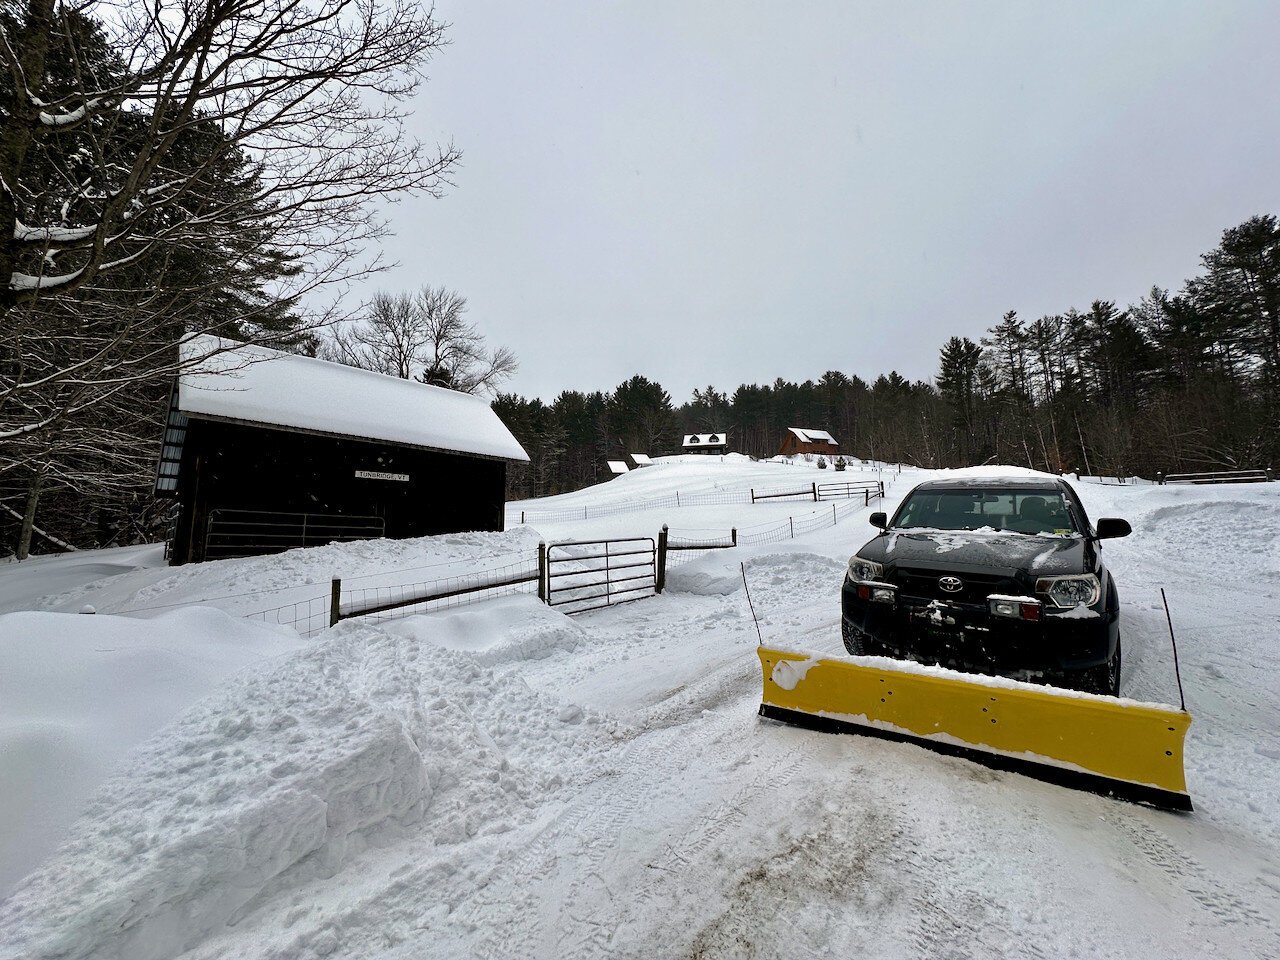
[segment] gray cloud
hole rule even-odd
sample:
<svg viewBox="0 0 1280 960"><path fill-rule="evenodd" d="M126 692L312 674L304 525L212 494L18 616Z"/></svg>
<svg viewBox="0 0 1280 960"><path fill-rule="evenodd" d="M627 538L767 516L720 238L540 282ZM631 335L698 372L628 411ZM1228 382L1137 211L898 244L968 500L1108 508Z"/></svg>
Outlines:
<svg viewBox="0 0 1280 960"><path fill-rule="evenodd" d="M632 3L540 4L446 0L436 10L454 26L419 100L412 129L427 140L454 140L465 153L456 188L442 201L412 199L391 208L386 256L401 263L361 292L443 282L469 297L473 318L494 342L512 346L523 366L511 389L549 399L561 389L609 389L636 371L661 381L679 403L696 384L816 378L829 367L870 377L893 368L915 379L933 376L939 344L952 333L977 337L1008 308L1030 318L1105 298L1129 303L1154 284L1178 285L1225 228L1255 213L1279 210L1275 170L1280 148L1280 22L1273 3L888 3L734 4Z"/></svg>

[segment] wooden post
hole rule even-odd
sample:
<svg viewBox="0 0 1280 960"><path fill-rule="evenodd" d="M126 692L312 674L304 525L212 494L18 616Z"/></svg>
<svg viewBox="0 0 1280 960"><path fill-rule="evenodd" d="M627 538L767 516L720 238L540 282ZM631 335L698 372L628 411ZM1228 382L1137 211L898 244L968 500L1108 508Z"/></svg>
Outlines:
<svg viewBox="0 0 1280 960"><path fill-rule="evenodd" d="M657 551L655 571L655 593L661 594L665 586L665 581L668 535L668 527L665 523L659 532L657 544Z"/></svg>
<svg viewBox="0 0 1280 960"><path fill-rule="evenodd" d="M816 481L812 483L812 494L814 502L818 502L818 492L817 485Z"/></svg>
<svg viewBox="0 0 1280 960"><path fill-rule="evenodd" d="M737 532L736 527L731 529L731 541L734 547L738 546L737 545Z"/></svg>
<svg viewBox="0 0 1280 960"><path fill-rule="evenodd" d="M793 517L789 517L790 533L792 539L795 535L794 532L794 522Z"/></svg>
<svg viewBox="0 0 1280 960"><path fill-rule="evenodd" d="M833 503L833 524L834 526L837 522L836 505L837 504Z"/></svg>
<svg viewBox="0 0 1280 960"><path fill-rule="evenodd" d="M540 541L538 548L538 582L537 591L538 599L545 603L549 603L548 548L545 541Z"/></svg>
<svg viewBox="0 0 1280 960"><path fill-rule="evenodd" d="M340 605L341 583L340 578L334 577L331 582L330 620L329 625L331 627L337 625L341 618Z"/></svg>

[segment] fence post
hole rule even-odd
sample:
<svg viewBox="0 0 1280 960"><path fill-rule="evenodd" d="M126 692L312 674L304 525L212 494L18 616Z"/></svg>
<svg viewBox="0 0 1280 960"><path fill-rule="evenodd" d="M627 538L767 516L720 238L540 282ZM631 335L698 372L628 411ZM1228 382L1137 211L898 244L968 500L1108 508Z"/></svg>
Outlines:
<svg viewBox="0 0 1280 960"><path fill-rule="evenodd" d="M668 527L665 523L659 532L657 546L657 553L655 569L655 593L659 594L663 592L665 585L666 564L668 536Z"/></svg>
<svg viewBox="0 0 1280 960"><path fill-rule="evenodd" d="M812 494L814 502L818 502L818 491L816 482L812 482Z"/></svg>
<svg viewBox="0 0 1280 960"><path fill-rule="evenodd" d="M833 501L833 524L834 526L837 522L836 505Z"/></svg>
<svg viewBox="0 0 1280 960"><path fill-rule="evenodd" d="M676 492L676 496L677 506L678 508L680 505L680 497L678 489Z"/></svg>
<svg viewBox="0 0 1280 960"><path fill-rule="evenodd" d="M341 578L333 577L331 583L330 614L329 626L332 627L338 624L341 618L340 611Z"/></svg>
<svg viewBox="0 0 1280 960"><path fill-rule="evenodd" d="M540 541L538 548L538 579L537 594L540 601L545 603L549 602L548 592L549 582L547 556L547 545L545 541Z"/></svg>
<svg viewBox="0 0 1280 960"><path fill-rule="evenodd" d="M736 527L731 528L731 541L733 546L736 547L737 545L737 532Z"/></svg>
<svg viewBox="0 0 1280 960"><path fill-rule="evenodd" d="M754 488L750 488L751 501L753 505L755 501L755 499Z"/></svg>
<svg viewBox="0 0 1280 960"><path fill-rule="evenodd" d="M794 533L794 521L793 517L789 517L790 533L791 538L794 538L795 534Z"/></svg>
<svg viewBox="0 0 1280 960"><path fill-rule="evenodd" d="M525 511L521 510L521 524L524 525L526 521L525 520Z"/></svg>

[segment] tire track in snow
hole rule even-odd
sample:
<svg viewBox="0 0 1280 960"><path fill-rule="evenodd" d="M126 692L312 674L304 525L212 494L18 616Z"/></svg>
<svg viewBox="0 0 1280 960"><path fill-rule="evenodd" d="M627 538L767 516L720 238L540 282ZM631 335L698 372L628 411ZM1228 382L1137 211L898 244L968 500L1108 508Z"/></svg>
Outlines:
<svg viewBox="0 0 1280 960"><path fill-rule="evenodd" d="M687 725L679 730L664 730L634 746L618 764L626 772L597 782L513 861L507 861L507 879L485 887L461 906L449 923L463 927L483 926L486 930L469 954L491 960L537 955L538 943L563 960L643 953L639 946L647 941L641 928L620 943L616 934L626 925L647 920L650 904L671 884L670 875L685 877L747 814L751 804L791 782L802 760L789 750L773 757L730 796L716 796L710 813L702 808L699 795L671 789L687 774L687 761L723 737L723 728L694 730ZM674 829L679 834L676 843L662 842ZM677 806L655 818L654 808ZM657 834L650 826L657 820L666 826ZM504 917L500 925L493 926L494 915ZM618 845L621 837L628 844L624 853Z"/></svg>
<svg viewBox="0 0 1280 960"><path fill-rule="evenodd" d="M686 875L696 861L705 859L708 850L747 815L746 805L767 793L784 788L794 779L802 761L794 752L788 751L774 758L768 766L730 796L724 799L708 814L700 816L694 811L696 829L682 831L677 842L666 844L661 855L645 863L645 869L649 871L649 879L629 896L624 918L614 926L615 931L626 923L638 920L650 912L650 905L672 886L671 875ZM564 954L566 960L595 955L580 951ZM639 931L631 942L646 943L645 931ZM630 950L632 955L644 955L647 951Z"/></svg>
<svg viewBox="0 0 1280 960"><path fill-rule="evenodd" d="M616 845L616 837L627 824L638 821L640 812L651 801L650 781L668 779L670 771L656 769L648 753L669 761L681 753L666 744L675 738L666 730L658 743L646 738L629 744L613 766L622 773L604 775L589 785L560 815L516 856L515 868L467 899L451 918L451 924L485 926L485 933L470 954L487 959L529 956L530 944L542 941L549 913L561 907L556 926L562 925L567 917L571 925L585 926L585 921L568 913L589 878L600 873L599 867ZM567 892L551 881L565 868L574 872ZM599 941L598 931L589 931L580 937ZM544 878L542 885L531 882L534 877ZM499 925L492 923L495 915L503 918Z"/></svg>
<svg viewBox="0 0 1280 960"><path fill-rule="evenodd" d="M1116 821L1144 858L1169 878L1178 889L1189 897L1218 923L1252 925L1263 931L1270 931L1275 928L1272 919L1258 910L1231 888L1222 876L1212 877L1203 865L1193 856L1182 851L1164 832L1136 817L1127 817Z"/></svg>

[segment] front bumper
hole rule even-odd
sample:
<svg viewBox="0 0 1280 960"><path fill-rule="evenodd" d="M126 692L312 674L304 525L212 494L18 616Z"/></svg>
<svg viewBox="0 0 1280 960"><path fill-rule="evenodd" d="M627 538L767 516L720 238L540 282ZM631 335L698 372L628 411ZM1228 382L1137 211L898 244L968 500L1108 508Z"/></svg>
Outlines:
<svg viewBox="0 0 1280 960"><path fill-rule="evenodd" d="M843 616L847 625L867 635L884 655L950 666L970 672L1011 675L1071 674L1108 662L1118 640L1118 611L1095 608L1096 616L1067 616L1046 606L1039 621L1031 621L991 616L988 605L898 594L893 604L859 599L855 584L846 577L842 592Z"/></svg>

